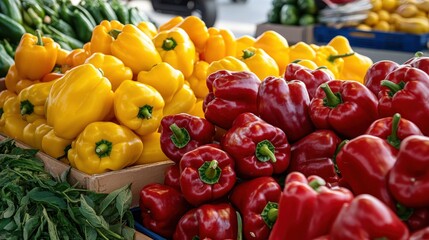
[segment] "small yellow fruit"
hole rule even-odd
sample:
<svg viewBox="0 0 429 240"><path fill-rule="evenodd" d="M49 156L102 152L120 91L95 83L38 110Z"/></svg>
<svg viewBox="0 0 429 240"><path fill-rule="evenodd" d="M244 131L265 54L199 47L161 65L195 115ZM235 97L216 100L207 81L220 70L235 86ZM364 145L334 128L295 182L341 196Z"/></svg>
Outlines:
<svg viewBox="0 0 429 240"><path fill-rule="evenodd" d="M396 8L398 4L398 1L396 0L382 0L382 9L383 9L389 12L393 12Z"/></svg>
<svg viewBox="0 0 429 240"><path fill-rule="evenodd" d="M364 24L359 24L356 28L357 30L366 31L372 31L372 30L371 26Z"/></svg>
<svg viewBox="0 0 429 240"><path fill-rule="evenodd" d="M370 1L372 5L372 6L371 10L374 11L378 11L382 9L382 0L372 0Z"/></svg>
<svg viewBox="0 0 429 240"><path fill-rule="evenodd" d="M374 30L379 31L387 32L391 29L389 24L388 22L383 20L384 21L379 21L373 28Z"/></svg>
<svg viewBox="0 0 429 240"><path fill-rule="evenodd" d="M367 16L367 17L364 21L365 24L369 26L372 26L379 22L379 17L377 13L372 11L370 11Z"/></svg>
<svg viewBox="0 0 429 240"><path fill-rule="evenodd" d="M386 21L388 22L390 18L390 13L387 11L383 9L377 12L379 19L379 21Z"/></svg>
<svg viewBox="0 0 429 240"><path fill-rule="evenodd" d="M403 17L407 18L414 17L418 12L419 11L415 4L403 4L398 6L395 12L399 14Z"/></svg>

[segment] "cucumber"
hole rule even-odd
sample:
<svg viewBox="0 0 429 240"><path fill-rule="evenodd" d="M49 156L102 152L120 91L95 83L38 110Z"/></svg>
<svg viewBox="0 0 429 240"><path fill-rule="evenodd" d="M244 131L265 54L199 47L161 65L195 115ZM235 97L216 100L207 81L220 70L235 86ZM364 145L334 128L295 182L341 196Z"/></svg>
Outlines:
<svg viewBox="0 0 429 240"><path fill-rule="evenodd" d="M18 43L20 40L22 36L26 32L23 26L14 20L5 15L1 13L0 14L0 30L1 28L0 34L0 38L8 39L13 43Z"/></svg>

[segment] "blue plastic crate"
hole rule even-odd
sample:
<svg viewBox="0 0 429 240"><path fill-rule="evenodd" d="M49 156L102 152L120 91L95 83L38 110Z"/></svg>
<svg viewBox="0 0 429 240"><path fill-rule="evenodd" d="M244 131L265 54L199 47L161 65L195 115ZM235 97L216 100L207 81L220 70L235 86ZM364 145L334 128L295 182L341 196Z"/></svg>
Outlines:
<svg viewBox="0 0 429 240"><path fill-rule="evenodd" d="M429 34L413 34L394 32L366 31L357 30L356 28L336 28L324 26L318 26L314 28L314 38L316 42L327 43L333 38L338 35L342 35L348 39L352 47L357 47L392 50L398 51L413 52L421 51L427 49L427 43L429 39Z"/></svg>
<svg viewBox="0 0 429 240"><path fill-rule="evenodd" d="M144 234L149 237L155 240L167 240L167 239L161 236L146 228L142 225L141 219L140 208L138 207L134 208L132 208L131 211L133 215L135 222L134 226L136 231L137 231Z"/></svg>

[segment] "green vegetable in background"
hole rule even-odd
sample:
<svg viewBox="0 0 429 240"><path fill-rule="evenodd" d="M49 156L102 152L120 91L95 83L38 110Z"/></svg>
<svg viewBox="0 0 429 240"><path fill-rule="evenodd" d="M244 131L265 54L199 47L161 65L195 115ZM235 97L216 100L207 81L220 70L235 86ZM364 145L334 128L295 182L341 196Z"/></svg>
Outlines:
<svg viewBox="0 0 429 240"><path fill-rule="evenodd" d="M134 229L125 226L134 226L134 220L130 208L132 195L129 184L109 194L97 193L72 186L67 182L68 171L62 174L59 179L55 179L48 173L44 169L43 163L35 155L38 150L30 149L24 149L17 147L12 139L7 139L0 142L0 193L0 239L130 239L134 238Z"/></svg>
<svg viewBox="0 0 429 240"><path fill-rule="evenodd" d="M286 4L285 6L284 4L280 11L280 23L286 25L297 25L299 20L299 13L298 8L294 5Z"/></svg>
<svg viewBox="0 0 429 240"><path fill-rule="evenodd" d="M317 13L317 6L315 0L297 0L297 5L301 13L314 15L315 14Z"/></svg>
<svg viewBox="0 0 429 240"><path fill-rule="evenodd" d="M5 77L10 67L14 62L14 60L8 53L3 45L4 44L0 44L0 77Z"/></svg>
<svg viewBox="0 0 429 240"><path fill-rule="evenodd" d="M316 20L314 16L314 15L309 14L306 14L302 15L299 19L299 25L304 26L311 25L315 24Z"/></svg>

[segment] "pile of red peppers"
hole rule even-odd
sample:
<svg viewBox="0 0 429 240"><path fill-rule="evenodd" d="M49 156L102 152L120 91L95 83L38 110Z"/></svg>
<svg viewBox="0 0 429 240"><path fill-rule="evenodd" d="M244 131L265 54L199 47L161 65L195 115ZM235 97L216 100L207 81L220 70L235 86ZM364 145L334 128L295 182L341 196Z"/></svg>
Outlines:
<svg viewBox="0 0 429 240"><path fill-rule="evenodd" d="M204 100L205 119L184 113L164 117L161 124L161 142L163 153L176 163L166 170L164 183L155 183L144 186L140 194L140 207L143 226L167 239L184 240L203 239L294 240L379 239L418 240L429 239L429 58L417 55L401 65L389 60L376 62L368 71L363 84L353 81L335 80L321 70L311 70L293 63L288 65L283 76L271 76L261 81L252 72L234 72L223 70L213 73L206 79L209 93Z"/></svg>

